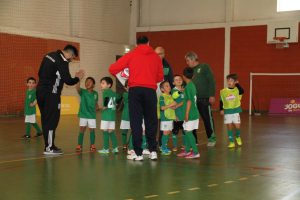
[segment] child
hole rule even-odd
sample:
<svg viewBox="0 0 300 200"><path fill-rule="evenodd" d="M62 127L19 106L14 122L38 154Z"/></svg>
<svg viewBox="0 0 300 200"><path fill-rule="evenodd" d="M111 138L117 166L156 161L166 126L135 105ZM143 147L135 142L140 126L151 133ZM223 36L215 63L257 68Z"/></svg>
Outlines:
<svg viewBox="0 0 300 200"><path fill-rule="evenodd" d="M183 103L184 96L183 92L184 92L183 84L183 80L181 76L179 75L175 75L174 77L174 81L173 83L175 87L172 90L172 98L176 101L177 105L175 107L176 120L173 121L173 128L174 126L172 133L173 145L173 149L172 149L175 153L177 150L177 136L180 129L183 131L184 114L184 110ZM183 133L183 145L185 142L185 136Z"/></svg>
<svg viewBox="0 0 300 200"><path fill-rule="evenodd" d="M128 81L126 81L124 87L125 91L122 96L123 102L123 109L121 117L121 122L120 127L122 140L123 150L126 150L127 148L127 135L130 128L129 112L128 101Z"/></svg>
<svg viewBox="0 0 300 200"><path fill-rule="evenodd" d="M183 126L185 131L186 139L185 151L177 155L180 157L184 157L188 159L190 159L199 158L200 156L196 143L195 138L193 134L193 130L197 130L199 125L199 114L196 103L197 98L196 95L196 88L194 84L191 80L193 77L193 69L189 67L186 67L183 72L183 78L184 80L187 84L184 90L184 99L185 117ZM192 152L190 152L190 148L192 148Z"/></svg>
<svg viewBox="0 0 300 200"><path fill-rule="evenodd" d="M31 137L30 135L31 125L36 129L37 133L36 137L43 135L41 130L36 122L36 103L37 105L36 96L36 88L35 90L36 84L36 79L32 77L29 77L27 80L27 84L26 84L28 89L26 91L25 107L24 110L25 118L26 134L22 137L29 140Z"/></svg>
<svg viewBox="0 0 300 200"><path fill-rule="evenodd" d="M242 141L240 135L240 122L241 124L239 112L240 113L242 112L241 105L241 101L242 95L244 91L240 85L238 83L238 76L235 74L229 74L226 78L228 87L221 90L220 93L221 97L220 108L221 115L224 115L224 122L227 126L227 131L229 138L229 143L228 148L234 148L235 146L233 134L233 127L235 127L236 131L236 141L239 146L243 145L242 144Z"/></svg>
<svg viewBox="0 0 300 200"><path fill-rule="evenodd" d="M162 93L160 97L159 97L160 117L161 121L160 128L162 132L163 130L162 140L161 138L162 145L161 149L162 151L162 155L170 155L171 151L167 148L167 144L169 135L173 129L173 122L176 118L174 107L175 105L176 107L176 103L173 99L170 93L171 89L170 85L168 81L164 81L160 84L160 88Z"/></svg>
<svg viewBox="0 0 300 200"><path fill-rule="evenodd" d="M80 119L80 124L79 122L80 129L78 137L78 144L76 148L76 152L82 152L82 149L84 134L86 128L88 125L90 132L90 149L91 153L96 151L95 143L95 139L96 117L96 110L98 110L99 109L98 104L98 92L94 91L95 83L95 79L91 77L87 77L85 83L85 88L87 89L80 88L80 82L76 84L76 89L81 98L80 107L78 115Z"/></svg>
<svg viewBox="0 0 300 200"><path fill-rule="evenodd" d="M118 149L117 138L115 132L116 109L117 94L111 89L113 82L112 78L108 77L103 77L100 82L100 86L102 91L103 91L103 106L101 116L101 122L100 129L103 130L103 145L104 143L103 149L98 151L99 153L104 154L108 154L109 152L109 138L110 138L112 142L113 148L112 152L115 153L119 153Z"/></svg>

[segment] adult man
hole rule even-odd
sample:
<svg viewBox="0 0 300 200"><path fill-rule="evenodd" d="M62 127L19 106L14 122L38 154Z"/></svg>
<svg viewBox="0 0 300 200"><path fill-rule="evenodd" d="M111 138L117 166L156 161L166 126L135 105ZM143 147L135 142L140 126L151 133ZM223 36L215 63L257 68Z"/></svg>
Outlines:
<svg viewBox="0 0 300 200"><path fill-rule="evenodd" d="M192 80L196 86L197 92L197 106L204 123L208 140L207 146L215 146L216 142L216 138L214 128L214 123L212 115L211 106L215 101L215 80L209 65L207 64L200 64L198 59L198 55L194 52L188 52L185 56L186 63L189 67L193 68L194 72L194 76Z"/></svg>
<svg viewBox="0 0 300 200"><path fill-rule="evenodd" d="M61 92L63 88L64 83L71 85L76 84L79 80L83 78L84 72L81 70L75 74L75 78L72 78L69 71L69 62L73 59L78 56L78 51L75 47L71 45L67 45L62 51L58 50L55 52L51 52L46 55L43 59L38 73L39 77L39 82L37 86L37 101L41 114L42 126L45 144L44 155L59 155L63 153L62 150L55 146L54 142L55 136L55 131L57 127L59 121L61 104L60 103Z"/></svg>
<svg viewBox="0 0 300 200"><path fill-rule="evenodd" d="M162 60L163 69L164 75L164 80L167 80L170 84L173 89L173 81L174 77L172 68L165 58L165 49L162 47L159 46L155 48L155 52L159 55Z"/></svg>
<svg viewBox="0 0 300 200"><path fill-rule="evenodd" d="M129 105L130 125L133 137L133 144L135 153L127 156L127 159L132 160L143 160L141 144L142 144L142 135L143 131L142 126L143 117L145 122L145 132L148 145L150 152L150 160L157 160L157 148L156 135L158 123L157 118L157 98L156 93L157 83L163 80L163 73L161 61L159 57L149 45L149 39L145 36L140 36L137 40L137 47L132 51L126 54L115 63L110 66L109 70L111 74L115 75L125 68L129 67L129 78L128 82L129 90Z"/></svg>

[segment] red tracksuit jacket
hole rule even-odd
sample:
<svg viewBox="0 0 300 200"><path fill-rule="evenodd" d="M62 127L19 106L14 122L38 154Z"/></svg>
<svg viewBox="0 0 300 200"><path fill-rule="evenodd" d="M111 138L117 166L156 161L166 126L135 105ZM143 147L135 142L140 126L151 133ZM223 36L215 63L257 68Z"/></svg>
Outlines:
<svg viewBox="0 0 300 200"><path fill-rule="evenodd" d="M163 77L163 72L162 61L160 58L149 45L138 45L136 48L122 57L116 62L110 66L109 71L111 74L115 75L124 69L128 67L129 69L129 74L128 87L144 87L148 88L157 89L157 83L163 81L164 75Z"/></svg>

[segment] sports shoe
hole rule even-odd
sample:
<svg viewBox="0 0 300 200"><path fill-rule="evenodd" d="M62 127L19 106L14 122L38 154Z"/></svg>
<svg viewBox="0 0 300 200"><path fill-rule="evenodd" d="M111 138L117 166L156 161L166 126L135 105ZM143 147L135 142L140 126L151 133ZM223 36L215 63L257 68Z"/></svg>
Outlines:
<svg viewBox="0 0 300 200"><path fill-rule="evenodd" d="M127 155L127 159L130 160L139 161L143 161L143 156L138 156L134 153L130 155Z"/></svg>
<svg viewBox="0 0 300 200"><path fill-rule="evenodd" d="M94 144L90 146L90 152L95 152L96 150L96 146Z"/></svg>
<svg viewBox="0 0 300 200"><path fill-rule="evenodd" d="M135 151L133 150L129 150L128 148L127 154L130 155L135 153Z"/></svg>
<svg viewBox="0 0 300 200"><path fill-rule="evenodd" d="M82 152L82 145L77 145L76 148L76 152Z"/></svg>
<svg viewBox="0 0 300 200"><path fill-rule="evenodd" d="M162 150L161 154L164 155L170 155L171 153L172 152L168 149L163 149L165 150Z"/></svg>
<svg viewBox="0 0 300 200"><path fill-rule="evenodd" d="M175 152L179 151L178 150L177 147L173 147L172 151Z"/></svg>
<svg viewBox="0 0 300 200"><path fill-rule="evenodd" d="M112 152L115 153L119 153L119 151L117 147L113 149Z"/></svg>
<svg viewBox="0 0 300 200"><path fill-rule="evenodd" d="M150 151L148 149L144 149L142 153L144 155L150 155Z"/></svg>
<svg viewBox="0 0 300 200"><path fill-rule="evenodd" d="M21 137L25 139L30 139L32 137L29 135L25 135Z"/></svg>
<svg viewBox="0 0 300 200"><path fill-rule="evenodd" d="M127 149L127 145L124 145L122 149L124 150L122 151L126 151Z"/></svg>
<svg viewBox="0 0 300 200"><path fill-rule="evenodd" d="M228 148L235 148L235 143L234 142L230 142L228 146Z"/></svg>
<svg viewBox="0 0 300 200"><path fill-rule="evenodd" d="M98 153L103 154L109 154L109 150L107 149L101 149L103 150L98 150Z"/></svg>
<svg viewBox="0 0 300 200"><path fill-rule="evenodd" d="M158 156L157 158L157 152L154 151L150 153L149 158L149 159L153 160L157 160Z"/></svg>
<svg viewBox="0 0 300 200"><path fill-rule="evenodd" d="M184 149L183 151L182 149L181 153L177 154L177 157L183 157L187 156L188 152L187 154Z"/></svg>
<svg viewBox="0 0 300 200"><path fill-rule="evenodd" d="M216 145L216 141L209 141L207 144L208 147L214 147Z"/></svg>
<svg viewBox="0 0 300 200"><path fill-rule="evenodd" d="M42 154L47 155L62 155L63 153L63 151L59 148L55 146L54 146L50 148L49 147L45 148L44 153Z"/></svg>
<svg viewBox="0 0 300 200"><path fill-rule="evenodd" d="M238 146L242 146L242 142L241 137L236 137L236 141L238 145Z"/></svg>
<svg viewBox="0 0 300 200"><path fill-rule="evenodd" d="M195 159L200 157L200 154L199 153L195 154L196 153L192 153L184 158L189 159Z"/></svg>

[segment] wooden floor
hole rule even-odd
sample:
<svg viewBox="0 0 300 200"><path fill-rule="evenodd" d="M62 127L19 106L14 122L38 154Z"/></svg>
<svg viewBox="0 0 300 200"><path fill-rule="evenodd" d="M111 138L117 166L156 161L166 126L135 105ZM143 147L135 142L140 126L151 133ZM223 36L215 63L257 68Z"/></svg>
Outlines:
<svg viewBox="0 0 300 200"><path fill-rule="evenodd" d="M300 122L299 117L285 117L257 116L250 117L245 114L242 115L242 129L243 147L231 150L227 149L227 136L222 117L215 113L216 126L218 142L215 148L206 148L207 139L204 134L202 122L199 132L201 158L197 160L189 160L177 158L175 154L165 157L160 156L157 162L146 160L142 163L126 160L125 153L121 152L117 155L102 156L97 153L88 153L89 136L85 136L84 152L79 155L73 151L76 145L78 130L78 120L76 116L62 116L57 133L56 144L64 150L65 154L59 157L47 157L42 156L43 144L42 138L34 138L29 141L20 139L25 129L22 118L0 118L0 200L41 200L69 200L86 199L90 200L131 199L149 199L196 200L200 199L205 200L213 199L220 200L258 199L263 200L300 200ZM101 147L102 135L97 129L96 141L98 149Z"/></svg>

